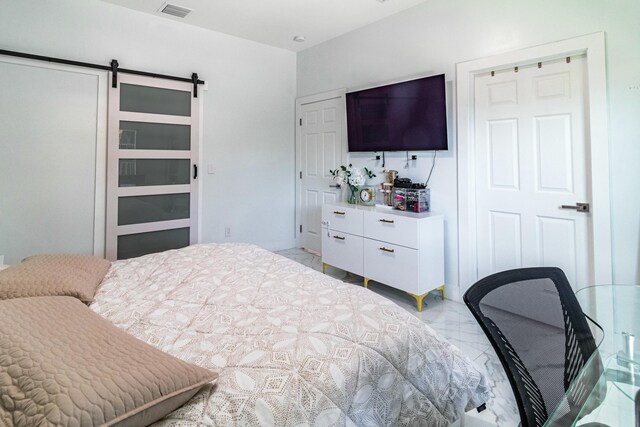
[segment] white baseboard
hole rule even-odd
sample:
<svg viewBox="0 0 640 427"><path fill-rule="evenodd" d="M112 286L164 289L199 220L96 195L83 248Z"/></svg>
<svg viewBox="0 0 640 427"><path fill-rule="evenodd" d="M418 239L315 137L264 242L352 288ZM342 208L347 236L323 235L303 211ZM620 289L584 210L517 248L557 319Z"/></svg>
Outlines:
<svg viewBox="0 0 640 427"><path fill-rule="evenodd" d="M294 248L297 247L295 239L289 239L285 240L279 241L264 242L260 242L254 243L261 247L270 251L276 251Z"/></svg>
<svg viewBox="0 0 640 427"><path fill-rule="evenodd" d="M458 302L463 303L463 296L460 290L459 286L452 284L449 284L445 285L445 297L446 299Z"/></svg>

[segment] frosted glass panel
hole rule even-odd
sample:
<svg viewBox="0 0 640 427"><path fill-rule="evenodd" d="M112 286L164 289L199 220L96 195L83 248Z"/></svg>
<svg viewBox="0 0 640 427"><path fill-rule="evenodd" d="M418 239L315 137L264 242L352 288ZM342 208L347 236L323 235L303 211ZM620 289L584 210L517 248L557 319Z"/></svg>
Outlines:
<svg viewBox="0 0 640 427"><path fill-rule="evenodd" d="M191 116L191 93L183 91L122 83L120 90L120 111L160 114L183 116Z"/></svg>
<svg viewBox="0 0 640 427"><path fill-rule="evenodd" d="M190 125L183 125L155 123L120 121L119 144L119 149L164 150L190 150L191 146Z"/></svg>
<svg viewBox="0 0 640 427"><path fill-rule="evenodd" d="M117 253L117 259L126 259L145 255L172 249L177 249L188 246L190 241L189 238L190 228L180 228L160 231L118 236Z"/></svg>
<svg viewBox="0 0 640 427"><path fill-rule="evenodd" d="M138 186L167 185L190 184L190 159L119 159L119 187Z"/></svg>
<svg viewBox="0 0 640 427"><path fill-rule="evenodd" d="M124 225L181 219L187 219L190 215L190 193L182 193L180 194L169 194L145 196L140 196L120 197L118 201L118 225Z"/></svg>

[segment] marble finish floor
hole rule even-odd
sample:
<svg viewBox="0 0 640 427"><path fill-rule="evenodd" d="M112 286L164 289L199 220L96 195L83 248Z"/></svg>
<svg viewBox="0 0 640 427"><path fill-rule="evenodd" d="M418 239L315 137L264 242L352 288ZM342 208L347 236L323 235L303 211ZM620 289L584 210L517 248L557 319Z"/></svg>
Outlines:
<svg viewBox="0 0 640 427"><path fill-rule="evenodd" d="M414 299L403 292L370 280L369 289L391 300L409 312L422 320L457 347L476 363L477 367L484 372L491 390L491 397L487 404L487 409L481 413L471 411L455 425L467 427L487 427L491 426L510 427L519 425L519 417L516 403L505 373L496 355L486 337L465 305L454 301L441 299L437 291L425 298L426 305L421 312L417 312ZM276 252L318 271L322 271L322 263L320 257L300 249L295 248ZM332 267L327 267L326 274L346 282L362 286L363 278Z"/></svg>

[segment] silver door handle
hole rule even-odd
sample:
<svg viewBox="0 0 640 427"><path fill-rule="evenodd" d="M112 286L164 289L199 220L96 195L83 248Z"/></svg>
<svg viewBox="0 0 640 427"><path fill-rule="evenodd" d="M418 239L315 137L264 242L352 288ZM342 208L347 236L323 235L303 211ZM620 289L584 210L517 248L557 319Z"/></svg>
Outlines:
<svg viewBox="0 0 640 427"><path fill-rule="evenodd" d="M332 184L334 185L329 185L329 187L334 188L341 188L341 185L339 184Z"/></svg>
<svg viewBox="0 0 640 427"><path fill-rule="evenodd" d="M576 205L563 205L562 204L561 209L574 209L579 212L590 212L590 204L588 203L576 203Z"/></svg>

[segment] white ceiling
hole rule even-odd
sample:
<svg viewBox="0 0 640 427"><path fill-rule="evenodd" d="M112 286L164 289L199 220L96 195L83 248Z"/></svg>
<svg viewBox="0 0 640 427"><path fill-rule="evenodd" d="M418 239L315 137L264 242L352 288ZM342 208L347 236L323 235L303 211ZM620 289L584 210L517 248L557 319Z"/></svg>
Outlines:
<svg viewBox="0 0 640 427"><path fill-rule="evenodd" d="M182 19L158 12L167 0L102 0L110 3L174 20L293 51L299 51L346 33L427 1L425 0L335 0L168 0L168 3L192 9L191 13ZM301 43L292 40L295 35L304 35L307 41Z"/></svg>

